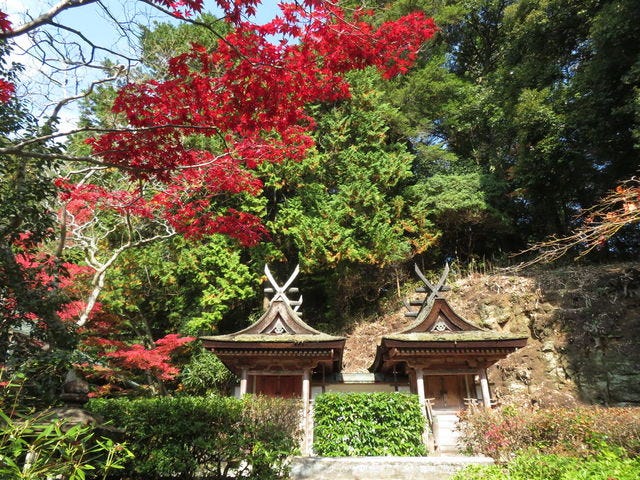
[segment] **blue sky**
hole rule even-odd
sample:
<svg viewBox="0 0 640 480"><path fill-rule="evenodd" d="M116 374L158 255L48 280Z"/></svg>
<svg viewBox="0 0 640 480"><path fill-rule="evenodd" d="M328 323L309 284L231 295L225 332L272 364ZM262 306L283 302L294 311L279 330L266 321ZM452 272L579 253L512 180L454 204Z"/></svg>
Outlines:
<svg viewBox="0 0 640 480"><path fill-rule="evenodd" d="M97 44L126 47L104 8L95 3L63 11L57 18L59 22L82 31L88 39ZM167 21L168 17L157 10L137 0L103 0L99 3L104 5L111 15L120 20L131 21L143 24L151 24L155 21ZM20 23L25 13L35 17L46 11L53 5L57 4L60 0L0 0L0 9L10 14L13 23ZM259 23L265 23L274 17L279 10L276 4L276 0L265 0L258 10L255 20ZM204 11L220 16L221 12L214 0L205 0Z"/></svg>
<svg viewBox="0 0 640 480"><path fill-rule="evenodd" d="M136 0L102 0L103 9L99 4L92 4L75 8L62 12L57 18L58 22L78 30L90 41L97 45L107 46L112 50L126 54L134 51L136 45L122 32L118 31L110 15L121 21L129 21L144 25L150 25L155 21L167 21L168 17L156 9ZM90 83L101 75L100 71L89 69L52 74L53 69L47 67L40 59L33 56L16 54L21 50L30 50L42 54L45 50L38 47L46 44L42 42L34 47L26 38L21 38L11 60L22 64L26 67L18 86L33 104L33 114L39 117L45 116L51 110L54 100L76 95L85 89ZM47 11L61 0L0 0L0 10L8 13L14 25L23 23L26 14L33 18ZM271 19L279 12L276 0L265 0L259 8L255 20L259 23L265 23ZM72 126L77 116L77 109L69 108L62 112L61 119L65 129ZM204 11L219 15L221 13L214 0L205 0ZM98 52L98 62L110 55ZM73 39L73 35L62 32L54 32L58 35L67 35L67 39ZM90 53L86 44L83 48L85 56Z"/></svg>

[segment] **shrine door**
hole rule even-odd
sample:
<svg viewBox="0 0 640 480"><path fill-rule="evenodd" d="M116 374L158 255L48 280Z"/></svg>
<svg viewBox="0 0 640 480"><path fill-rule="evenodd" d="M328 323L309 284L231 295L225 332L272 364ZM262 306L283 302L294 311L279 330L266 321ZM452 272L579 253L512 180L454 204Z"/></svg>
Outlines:
<svg viewBox="0 0 640 480"><path fill-rule="evenodd" d="M288 398L296 398L302 396L302 376L294 375L259 375L255 377L255 386L254 393L273 397Z"/></svg>
<svg viewBox="0 0 640 480"><path fill-rule="evenodd" d="M440 376L435 375L431 376L425 376L425 397L433 399L433 409L451 409L458 410L464 408L464 396L465 388L463 375L442 375Z"/></svg>

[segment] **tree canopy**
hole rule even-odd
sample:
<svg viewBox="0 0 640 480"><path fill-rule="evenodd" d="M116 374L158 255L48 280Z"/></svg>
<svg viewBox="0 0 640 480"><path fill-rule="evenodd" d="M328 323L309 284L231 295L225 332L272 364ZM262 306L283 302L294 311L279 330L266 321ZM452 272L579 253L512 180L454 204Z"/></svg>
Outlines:
<svg viewBox="0 0 640 480"><path fill-rule="evenodd" d="M640 6L633 0L605 1L546 0L342 1L308 0L282 3L275 18L263 25L255 22L256 0L216 1L218 14L205 11L202 0L133 0L126 3L142 16L122 17L105 2L66 0L21 18L0 14L0 362L12 368L50 349L66 353L65 362L92 366L102 391L112 389L116 377L162 391L177 378L173 363L189 362L191 335L238 329L259 312L263 263L301 264L310 322L338 331L353 312L370 309L402 275L404 267L417 259L428 265L504 256L524 250L538 260L585 249L612 257L638 254L638 182L640 123ZM64 11L100 7L135 47L131 52L96 43L82 30L65 23ZM44 113L35 113L31 88L14 59L36 57L48 88ZM90 78L73 92L53 87L64 78ZM65 111L74 104L80 112L73 127L63 121Z"/></svg>

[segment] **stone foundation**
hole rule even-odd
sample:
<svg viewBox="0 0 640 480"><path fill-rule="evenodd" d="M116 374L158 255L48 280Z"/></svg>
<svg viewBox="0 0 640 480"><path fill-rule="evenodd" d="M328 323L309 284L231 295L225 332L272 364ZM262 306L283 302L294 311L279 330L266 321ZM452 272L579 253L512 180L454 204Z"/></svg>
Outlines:
<svg viewBox="0 0 640 480"><path fill-rule="evenodd" d="M493 460L486 457L475 457L453 456L449 457L297 457L292 460L291 480L414 480L418 478L422 480L446 480L455 473L469 465L476 464L483 465L492 464Z"/></svg>

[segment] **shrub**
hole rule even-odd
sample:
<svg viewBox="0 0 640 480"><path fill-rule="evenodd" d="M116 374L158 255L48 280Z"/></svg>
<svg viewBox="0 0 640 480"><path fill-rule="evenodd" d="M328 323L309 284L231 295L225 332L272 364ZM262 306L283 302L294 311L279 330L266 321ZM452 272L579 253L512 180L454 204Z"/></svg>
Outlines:
<svg viewBox="0 0 640 480"><path fill-rule="evenodd" d="M299 403L287 400L250 397L241 400L220 396L202 397L181 396L131 400L125 399L99 399L91 401L88 408L109 420L115 427L123 429L125 437L130 443L135 458L130 464L127 478L154 479L177 478L209 478L224 479L234 475L263 480L281 478L286 475L286 460L295 450L298 444L296 437L299 421Z"/></svg>
<svg viewBox="0 0 640 480"><path fill-rule="evenodd" d="M203 349L201 353L193 356L187 365L182 368L179 378L182 392L186 394L195 396L221 393L223 394L229 392L234 384L235 376L222 363L217 356L208 351Z"/></svg>
<svg viewBox="0 0 640 480"><path fill-rule="evenodd" d="M424 455L426 451L422 439L425 423L420 407L417 396L395 393L351 393L349 394L323 394L316 398L314 408L314 449L317 454L323 456L372 456L385 455L408 456Z"/></svg>
<svg viewBox="0 0 640 480"><path fill-rule="evenodd" d="M544 455L539 455L528 453L520 454L505 465L475 466L468 467L454 475L450 480L581 480L585 479L594 480L637 480L640 469L640 458L631 459L613 451L609 450L586 458L571 457L552 454Z"/></svg>
<svg viewBox="0 0 640 480"><path fill-rule="evenodd" d="M519 416L509 409L500 410L476 409L472 409L461 412L459 428L461 432L460 441L465 451L470 454L482 454L493 458L498 461L504 461L510 458L520 447L520 442L524 435L524 423L519 420Z"/></svg>
<svg viewBox="0 0 640 480"><path fill-rule="evenodd" d="M245 462L251 466L251 478L266 480L286 477L288 473L286 459L296 452L299 445L299 431L301 424L301 406L299 400L246 396L242 402L243 406L241 420L244 442L240 445L246 452Z"/></svg>
<svg viewBox="0 0 640 480"><path fill-rule="evenodd" d="M507 407L500 410L465 411L461 417L461 439L468 453L488 455L499 461L505 461L514 457L517 452L524 450L531 450L545 454L556 454L582 457L593 456L603 450L620 449L630 456L640 455L640 408L619 408L585 407L566 409L555 408L535 410Z"/></svg>
<svg viewBox="0 0 640 480"><path fill-rule="evenodd" d="M121 468L124 462L131 454L123 444L115 443L111 439L98 437L93 426L80 424L72 425L60 419L53 419L45 414L26 417L18 421L8 416L0 409L0 478L11 479L38 480L52 478L64 478L68 480L81 480L92 478L105 479L108 473Z"/></svg>

